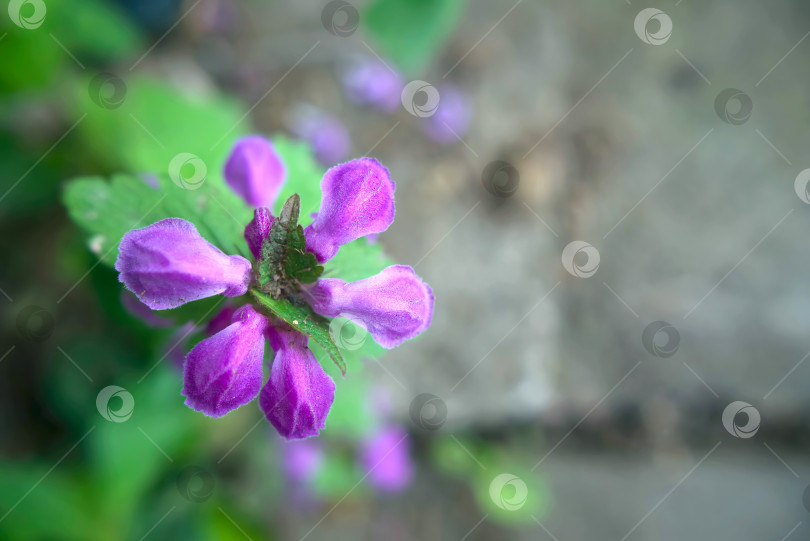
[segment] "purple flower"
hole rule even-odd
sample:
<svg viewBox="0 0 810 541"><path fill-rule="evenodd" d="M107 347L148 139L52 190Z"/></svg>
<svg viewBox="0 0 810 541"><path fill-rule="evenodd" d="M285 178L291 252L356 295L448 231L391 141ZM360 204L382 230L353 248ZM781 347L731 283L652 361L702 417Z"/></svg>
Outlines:
<svg viewBox="0 0 810 541"><path fill-rule="evenodd" d="M280 157L271 143L262 137L254 135L242 138L235 145L225 165L224 177L227 184L251 206L256 207L272 207L286 179L286 169Z"/></svg>
<svg viewBox="0 0 810 541"><path fill-rule="evenodd" d="M147 227L126 233L121 242L115 268L119 273L119 280L145 304L155 310L174 308L191 301L221 294L232 297L246 294L251 276L251 263L239 255L228 256L203 238L192 224L179 218L167 218Z"/></svg>
<svg viewBox="0 0 810 541"><path fill-rule="evenodd" d="M334 399L335 384L332 379L328 376L312 353L307 347L308 337L291 329L283 330L276 328L271 331L270 338L271 346L276 352L269 381L262 391L259 398L260 406L265 415L281 435L288 439L300 439L316 435L325 425L327 415Z"/></svg>
<svg viewBox="0 0 810 541"><path fill-rule="evenodd" d="M238 163L238 174L231 172L230 180L248 201L252 196L268 205L254 210L254 219L246 226L245 237L258 264L254 266L242 256L228 256L202 238L192 223L178 218L169 218L123 235L116 264L120 281L146 305L154 309L174 308L190 301L221 294L231 297L243 296L249 289L280 295L274 300L290 299L305 304L326 318L344 315L354 318L384 347L391 348L427 329L430 323L434 300L431 290L408 266L394 265L369 278L351 283L334 278L303 285L284 270L284 276L261 274L263 266L275 256L273 240L267 240L275 219L270 210L281 187L277 180L265 181L277 168L268 167L267 146L254 136L237 143L228 164ZM185 359L183 394L189 407L217 418L259 397L260 408L279 433L287 439L298 439L316 435L323 429L334 398L335 385L308 347L308 339L258 303L226 307L207 324L208 336L193 348ZM374 159L362 158L332 168L323 176L321 209L312 225L305 229L301 244L321 262L327 261L347 242L384 231L394 219L394 185L387 170ZM269 379L262 389L262 368L266 339L275 353ZM266 239L271 247L263 262L262 246Z"/></svg>
<svg viewBox="0 0 810 541"><path fill-rule="evenodd" d="M347 317L363 326L381 346L390 349L423 332L429 325L432 317L433 301L432 291L415 273L411 267L403 265L393 265L384 269L377 275L351 283L338 279L321 279L310 288L311 304L315 311L328 317Z"/></svg>
<svg viewBox="0 0 810 541"><path fill-rule="evenodd" d="M233 323L218 333L198 343L187 356L184 368L184 385L182 394L187 397L186 404L193 409L200 411L211 417L219 417L253 400L259 392L262 382L262 365L264 350L264 334L269 326L269 321L250 305L244 305L234 314Z"/></svg>
<svg viewBox="0 0 810 541"><path fill-rule="evenodd" d="M378 60L366 58L353 61L344 72L341 79L348 98L359 104L370 105L388 113L396 111L401 102L401 95L404 84L401 75Z"/></svg>
<svg viewBox="0 0 810 541"><path fill-rule="evenodd" d="M348 154L351 147L351 138L344 124L336 117L326 112L309 105L298 105L293 110L288 121L290 131L297 137L309 143L312 148L316 158L321 164L332 164L344 160Z"/></svg>
<svg viewBox="0 0 810 541"><path fill-rule="evenodd" d="M305 233L307 244L307 250L315 254L320 263L326 262L334 256L341 245L370 234L380 233L386 230L394 220L394 195L395 183L391 180L388 170L373 158L361 158L334 167L328 170L321 181L322 197L320 209L313 223L306 228Z"/></svg>
<svg viewBox="0 0 810 541"><path fill-rule="evenodd" d="M423 129L430 139L440 144L450 144L455 143L466 134L471 120L472 110L468 97L460 88L453 85L446 85L439 88L440 98L438 108L434 114L424 120Z"/></svg>
<svg viewBox="0 0 810 541"><path fill-rule="evenodd" d="M384 492L397 492L407 487L413 477L413 466L410 455L410 440L408 434L403 428L396 426L391 426L382 429L362 444L360 461L368 476L369 482L377 489Z"/></svg>
<svg viewBox="0 0 810 541"><path fill-rule="evenodd" d="M283 453L283 460L284 470L289 479L295 482L302 483L309 483L317 474L323 462L324 457L324 453L320 444L313 440L305 440L290 442L284 444Z"/></svg>

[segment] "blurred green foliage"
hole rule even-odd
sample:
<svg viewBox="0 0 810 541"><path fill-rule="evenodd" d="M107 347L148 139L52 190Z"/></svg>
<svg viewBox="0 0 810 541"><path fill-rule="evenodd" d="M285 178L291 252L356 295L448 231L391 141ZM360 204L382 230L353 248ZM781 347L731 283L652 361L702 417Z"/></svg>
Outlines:
<svg viewBox="0 0 810 541"><path fill-rule="evenodd" d="M425 70L448 40L459 21L466 5L466 0L374 0L366 6L360 21L380 48L383 55L389 57L407 76L417 76Z"/></svg>

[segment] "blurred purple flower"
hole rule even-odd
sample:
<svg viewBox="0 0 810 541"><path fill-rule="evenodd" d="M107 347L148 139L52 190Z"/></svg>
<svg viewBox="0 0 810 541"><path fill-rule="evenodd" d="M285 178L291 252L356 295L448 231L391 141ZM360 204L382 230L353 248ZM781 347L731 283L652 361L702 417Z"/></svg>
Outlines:
<svg viewBox="0 0 810 541"><path fill-rule="evenodd" d="M447 84L438 88L440 96L438 108L433 115L425 119L423 126L423 130L430 139L440 144L450 144L458 142L459 138L463 138L469 127L472 116L472 108L468 95L460 88L451 84Z"/></svg>
<svg viewBox="0 0 810 541"><path fill-rule="evenodd" d="M342 82L346 93L350 100L361 105L370 105L388 113L396 111L400 104L404 83L400 74L377 59L367 58L353 60L342 74Z"/></svg>
<svg viewBox="0 0 810 541"><path fill-rule="evenodd" d="M160 187L159 181L156 175L149 173L139 175L139 178L146 184L150 187L156 190Z"/></svg>
<svg viewBox="0 0 810 541"><path fill-rule="evenodd" d="M246 304L235 310L227 323L231 308L224 309L209 324L209 330L217 332L195 345L184 362L184 393L188 407L218 418L258 397L268 420L285 439L299 439L317 435L323 428L334 398L334 384L307 347L308 337L262 312L264 308ZM122 239L115 267L119 272L119 279L143 303L154 309L173 308L191 301L221 294L232 298L244 295L257 282L251 262L238 255L228 256L204 239L191 223L178 218L168 218L141 229L129 231ZM336 279L324 279L303 290L311 296L313 310L331 318L346 313L367 329L383 347L390 348L423 332L431 322L433 306L432 290L408 266L394 265L367 279L349 283ZM374 159L362 158L332 168L322 177L322 204L315 220L304 232L307 247L321 263L331 259L343 243L386 230L394 218L394 185L387 170ZM226 169L226 179L247 202L258 199L272 205L280 189L276 168L272 163L272 144L252 136L238 141L228 162L239 166ZM244 232L254 256L268 234L274 219L269 208L259 207ZM262 389L262 365L266 338L276 354L269 379Z"/></svg>
<svg viewBox="0 0 810 541"><path fill-rule="evenodd" d="M297 483L307 483L311 482L318 472L323 461L324 455L322 447L316 440L292 441L285 443L283 449L283 465L285 473L290 480Z"/></svg>
<svg viewBox="0 0 810 541"><path fill-rule="evenodd" d="M344 124L336 117L324 111L309 105L299 105L293 108L288 120L288 126L292 134L310 144L317 160L322 164L327 165L342 161L346 158L351 147L351 138Z"/></svg>
<svg viewBox="0 0 810 541"><path fill-rule="evenodd" d="M414 467L410 455L410 439L406 430L398 426L389 426L377 432L368 440L363 443L361 451L361 464L368 476L369 482L377 489L383 492L396 492L402 490L408 486L413 476Z"/></svg>

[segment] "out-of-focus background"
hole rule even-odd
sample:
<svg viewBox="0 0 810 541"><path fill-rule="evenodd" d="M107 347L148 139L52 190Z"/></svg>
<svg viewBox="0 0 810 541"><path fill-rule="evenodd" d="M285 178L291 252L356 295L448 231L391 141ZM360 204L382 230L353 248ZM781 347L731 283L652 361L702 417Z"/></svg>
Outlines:
<svg viewBox="0 0 810 541"><path fill-rule="evenodd" d="M810 243L810 162L805 155L810 142L810 12L804 2L603 0L474 2L462 0L277 1L219 0L11 0L0 18L0 306L0 537L4 539L435 539L796 540L810 537L810 361ZM165 314L138 314L108 263L119 241L89 227L110 205L71 188L76 177L165 174L177 156L188 152L217 177L234 140L248 132L270 135L307 180L342 161L367 154L386 164L397 184L397 221L376 240L394 260L414 266L437 296L433 325L424 335L337 378L338 400L321 438L286 445L252 404L215 421L184 407L174 348L181 328Z"/></svg>

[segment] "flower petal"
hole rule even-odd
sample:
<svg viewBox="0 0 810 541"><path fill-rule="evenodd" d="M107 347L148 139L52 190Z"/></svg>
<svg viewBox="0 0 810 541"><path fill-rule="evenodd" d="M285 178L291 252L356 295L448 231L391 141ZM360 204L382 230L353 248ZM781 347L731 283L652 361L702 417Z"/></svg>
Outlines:
<svg viewBox="0 0 810 541"><path fill-rule="evenodd" d="M225 166L224 176L227 184L251 206L272 208L286 179L286 169L279 155L270 141L260 136L255 135L242 138L236 143Z"/></svg>
<svg viewBox="0 0 810 541"><path fill-rule="evenodd" d="M264 207L254 208L254 218L247 225L244 232L244 236L254 257L258 260L261 256L262 243L269 233L275 219L272 214L269 208Z"/></svg>
<svg viewBox="0 0 810 541"><path fill-rule="evenodd" d="M268 320L249 305L245 305L234 314L233 323L215 335L200 342L191 351L186 359L184 370L184 385L182 393L186 398L186 405L211 417L220 417L253 400L259 392L262 382L262 367L264 348L264 334L269 324Z"/></svg>
<svg viewBox="0 0 810 541"><path fill-rule="evenodd" d="M335 383L325 372L307 346L308 337L295 331L274 328L269 331L270 343L276 353L269 380L260 393L260 406L268 419L285 439L300 439L317 435L325 426L326 419L334 399Z"/></svg>
<svg viewBox="0 0 810 541"><path fill-rule="evenodd" d="M393 221L395 212L394 207L394 183L391 179L388 170L373 158L361 158L333 167L327 171L321 182L322 198L320 208L314 222L304 230L308 249L315 254L320 263L327 261L336 254L340 246L361 237L385 231Z"/></svg>
<svg viewBox="0 0 810 541"><path fill-rule="evenodd" d="M220 294L228 296L240 296L246 293L251 275L251 263L241 256L228 256L203 238L192 224L179 218L167 218L144 228L127 232L122 239L115 267L119 272L119 280L145 304L151 308L158 310L174 308L188 302Z"/></svg>
<svg viewBox="0 0 810 541"><path fill-rule="evenodd" d="M355 320L368 330L376 342L382 346L389 349L397 346L405 340L413 338L425 330L431 322L434 300L432 291L415 273L411 267L403 265L394 265L386 268L376 275L365 279L350 283L337 279L321 279L309 289L311 306L316 312L328 317L342 316Z"/></svg>

